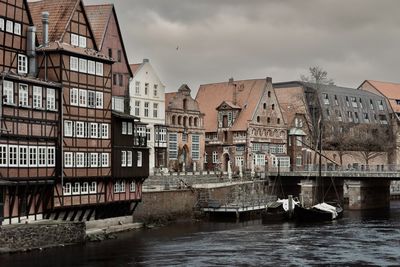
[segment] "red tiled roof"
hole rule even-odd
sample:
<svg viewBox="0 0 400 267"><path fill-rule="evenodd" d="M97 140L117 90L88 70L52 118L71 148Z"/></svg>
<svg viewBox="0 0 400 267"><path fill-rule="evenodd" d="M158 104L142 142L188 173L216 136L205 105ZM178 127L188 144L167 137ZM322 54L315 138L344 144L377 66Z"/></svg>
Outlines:
<svg viewBox="0 0 400 267"><path fill-rule="evenodd" d="M68 24L75 9L79 2L79 0L65 0L61 1L47 0L41 0L43 1L32 2L28 2L28 4L31 14L33 22L37 29L37 38L40 44L42 41L42 15L41 13L45 11L49 12L49 42L60 41L62 38Z"/></svg>
<svg viewBox="0 0 400 267"><path fill-rule="evenodd" d="M100 5L89 5L85 6L86 13L90 22L93 34L97 44L99 48L102 47L103 40L106 32L109 19L112 13L113 5L111 4L102 4Z"/></svg>
<svg viewBox="0 0 400 267"><path fill-rule="evenodd" d="M400 84L398 83L386 82L371 80L367 80L364 82L367 82L372 86L379 92L388 99L389 102L394 112L399 113L400 111L400 106L398 105L396 100L400 100Z"/></svg>
<svg viewBox="0 0 400 267"><path fill-rule="evenodd" d="M247 80L235 81L232 83L227 82L201 85L196 96L196 100L199 104L200 111L205 114L204 120L205 132L213 132L217 131L217 112L216 108L224 101L234 103L234 91L236 87L236 105L242 109L238 117L231 128L234 131L243 131L247 130L249 120L252 120L253 115L255 112L257 105L261 98L265 88L267 85L266 79L255 79L251 80Z"/></svg>
<svg viewBox="0 0 400 267"><path fill-rule="evenodd" d="M139 63L135 64L130 64L130 66L133 76L135 76L136 71L140 68L143 63Z"/></svg>
<svg viewBox="0 0 400 267"><path fill-rule="evenodd" d="M114 60L103 54L102 53L92 49L84 48L73 46L69 44L57 42L52 42L46 47L38 48L38 51L62 51L60 50L72 52L78 54L97 59L108 60L106 61L114 62Z"/></svg>
<svg viewBox="0 0 400 267"><path fill-rule="evenodd" d="M284 117L285 122L291 124L294 119L296 114L307 114L307 111L304 96L303 88L300 86L296 86L290 87L285 88L279 88L275 89L275 93L280 107L281 107L282 114Z"/></svg>
<svg viewBox="0 0 400 267"><path fill-rule="evenodd" d="M168 106L171 100L176 96L177 92L172 92L170 93L165 93L165 110L169 109L168 108Z"/></svg>

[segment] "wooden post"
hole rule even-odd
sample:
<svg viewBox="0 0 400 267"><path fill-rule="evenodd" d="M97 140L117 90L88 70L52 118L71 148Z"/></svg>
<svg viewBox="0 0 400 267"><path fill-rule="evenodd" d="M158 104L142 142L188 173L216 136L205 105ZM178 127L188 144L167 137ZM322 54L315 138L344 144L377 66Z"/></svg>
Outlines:
<svg viewBox="0 0 400 267"><path fill-rule="evenodd" d="M292 195L288 195L288 203L289 217L292 217L293 211L293 197Z"/></svg>

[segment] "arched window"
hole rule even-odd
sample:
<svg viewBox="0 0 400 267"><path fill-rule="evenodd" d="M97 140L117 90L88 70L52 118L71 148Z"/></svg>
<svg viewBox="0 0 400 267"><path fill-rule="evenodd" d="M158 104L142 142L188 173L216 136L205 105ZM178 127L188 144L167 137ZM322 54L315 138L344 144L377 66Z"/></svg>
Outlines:
<svg viewBox="0 0 400 267"><path fill-rule="evenodd" d="M194 119L194 126L197 127L198 125L198 119L196 116Z"/></svg>
<svg viewBox="0 0 400 267"><path fill-rule="evenodd" d="M183 126L186 127L187 125L187 118L185 115L183 118Z"/></svg>
<svg viewBox="0 0 400 267"><path fill-rule="evenodd" d="M267 123L270 123L270 117L267 118Z"/></svg>
<svg viewBox="0 0 400 267"><path fill-rule="evenodd" d="M174 115L173 114L171 122L173 126L174 124L175 126L176 120L176 116Z"/></svg>
<svg viewBox="0 0 400 267"><path fill-rule="evenodd" d="M191 117L189 117L189 126L192 126L193 120L193 118Z"/></svg>
<svg viewBox="0 0 400 267"><path fill-rule="evenodd" d="M280 124L280 118L277 118L277 124Z"/></svg>
<svg viewBox="0 0 400 267"><path fill-rule="evenodd" d="M260 116L257 116L257 121L259 124L260 120Z"/></svg>
<svg viewBox="0 0 400 267"><path fill-rule="evenodd" d="M182 125L182 117L180 116L178 116L178 125Z"/></svg>
<svg viewBox="0 0 400 267"><path fill-rule="evenodd" d="M187 108L187 99L183 99L183 109L186 110Z"/></svg>
<svg viewBox="0 0 400 267"><path fill-rule="evenodd" d="M266 110L266 103L263 103L263 109Z"/></svg>
<svg viewBox="0 0 400 267"><path fill-rule="evenodd" d="M274 110L275 106L273 103L271 106L272 110Z"/></svg>
<svg viewBox="0 0 400 267"><path fill-rule="evenodd" d="M267 94L268 94L268 97L271 97L271 92L269 90Z"/></svg>

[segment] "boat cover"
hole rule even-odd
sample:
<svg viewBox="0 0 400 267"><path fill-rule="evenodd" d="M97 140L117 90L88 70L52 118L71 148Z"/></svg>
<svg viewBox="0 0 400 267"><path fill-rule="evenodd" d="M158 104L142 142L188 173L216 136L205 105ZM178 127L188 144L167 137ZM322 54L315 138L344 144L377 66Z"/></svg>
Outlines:
<svg viewBox="0 0 400 267"><path fill-rule="evenodd" d="M313 208L323 211L332 213L332 219L335 219L338 215L337 210L336 212L336 207L328 204L324 202L313 206Z"/></svg>
<svg viewBox="0 0 400 267"><path fill-rule="evenodd" d="M284 210L287 211L289 210L289 200L287 199L278 199L277 202L282 203L283 207ZM295 205L299 204L299 202L294 200L292 202L292 206L291 210L294 210Z"/></svg>

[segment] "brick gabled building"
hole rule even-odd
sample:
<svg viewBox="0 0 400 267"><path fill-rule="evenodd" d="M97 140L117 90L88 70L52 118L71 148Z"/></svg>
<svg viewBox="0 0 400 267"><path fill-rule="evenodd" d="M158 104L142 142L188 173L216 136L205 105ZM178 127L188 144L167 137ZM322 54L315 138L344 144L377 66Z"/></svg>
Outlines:
<svg viewBox="0 0 400 267"><path fill-rule="evenodd" d="M235 81L231 78L228 82L200 85L196 98L201 112L205 114L204 123L206 135L206 169L221 169L227 172L229 162L233 171L239 172L239 165L244 170L264 171L265 169L277 167L279 161L282 168L289 168L290 160L287 154L286 147L287 133L284 118L273 87L271 78L264 79L244 80Z"/></svg>

